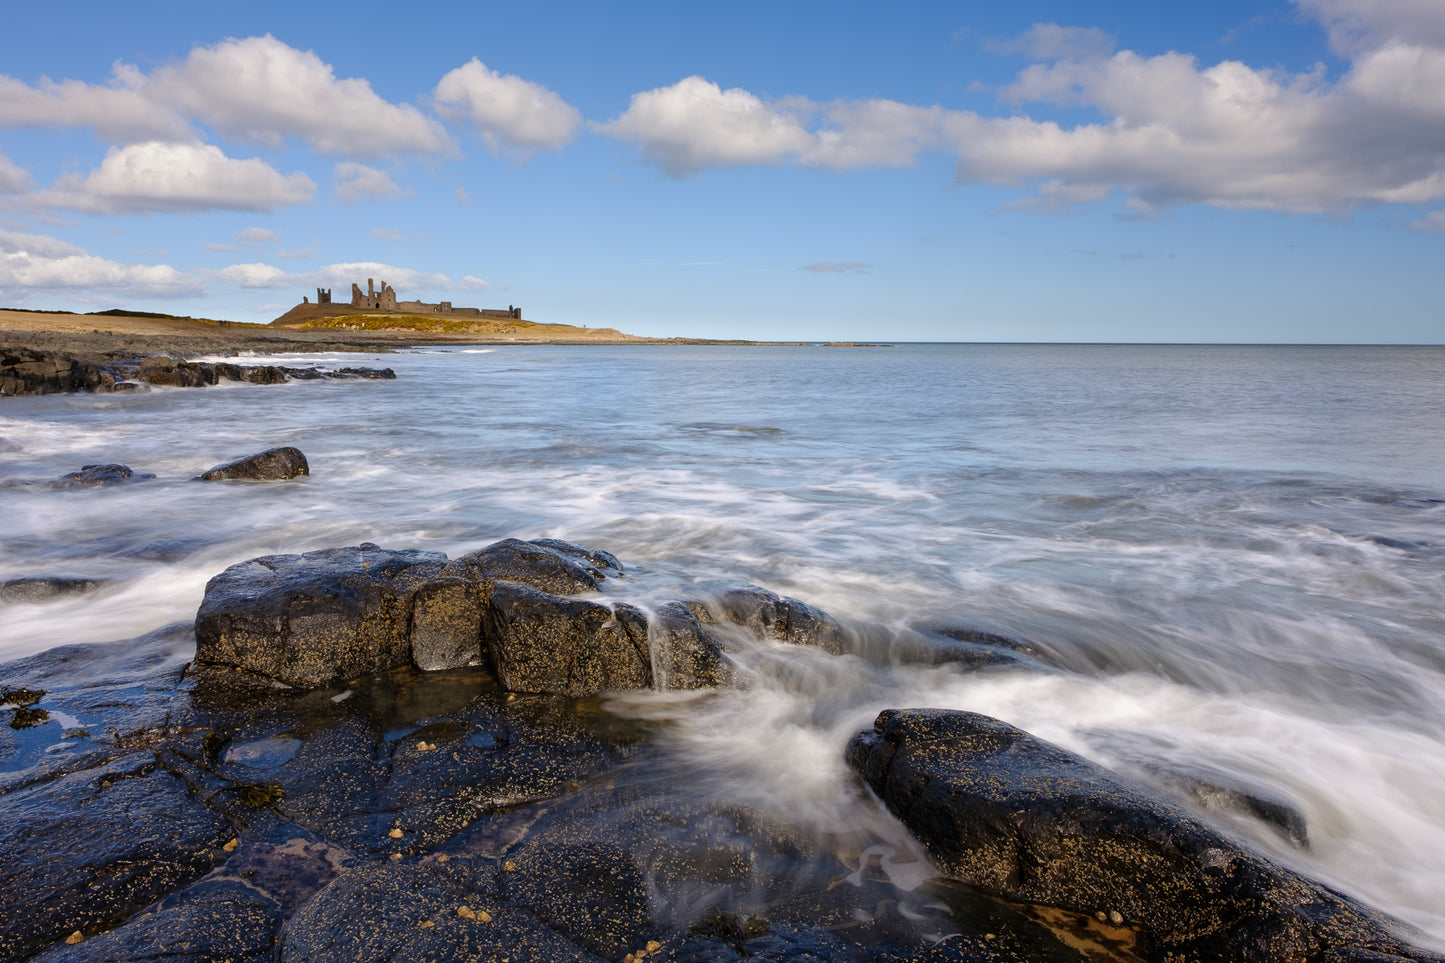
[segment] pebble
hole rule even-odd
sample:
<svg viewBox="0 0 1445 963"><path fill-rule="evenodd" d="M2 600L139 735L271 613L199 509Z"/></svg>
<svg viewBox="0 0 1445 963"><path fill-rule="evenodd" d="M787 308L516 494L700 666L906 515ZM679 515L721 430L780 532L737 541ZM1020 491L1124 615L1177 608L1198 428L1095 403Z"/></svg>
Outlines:
<svg viewBox="0 0 1445 963"><path fill-rule="evenodd" d="M450 856L447 854L440 854L437 858L437 862L444 864L450 862Z"/></svg>
<svg viewBox="0 0 1445 963"><path fill-rule="evenodd" d="M484 910L477 914L477 918L480 922L487 923L492 922L492 918L487 911Z"/></svg>
<svg viewBox="0 0 1445 963"><path fill-rule="evenodd" d="M661 944L657 941L649 941L646 945L647 952L652 953L657 953L661 948Z"/></svg>
<svg viewBox="0 0 1445 963"><path fill-rule="evenodd" d="M437 748L435 744L428 743L424 740L422 740L417 743L416 747L417 751L422 752L434 751Z"/></svg>
<svg viewBox="0 0 1445 963"><path fill-rule="evenodd" d="M402 853L392 853L390 857L391 861L398 861L402 859Z"/></svg>
<svg viewBox="0 0 1445 963"><path fill-rule="evenodd" d="M1111 910L1108 915L1110 923L1116 926L1122 925L1124 921L1122 914L1116 910Z"/></svg>
<svg viewBox="0 0 1445 963"><path fill-rule="evenodd" d="M392 828L388 834L391 839L399 839L403 837L404 833L400 828Z"/></svg>
<svg viewBox="0 0 1445 963"><path fill-rule="evenodd" d="M475 920L477 918L477 914L467 905L460 905L457 910L457 915L462 918Z"/></svg>
<svg viewBox="0 0 1445 963"><path fill-rule="evenodd" d="M513 871L517 868L513 861L507 860L503 865L503 870L508 872Z"/></svg>
<svg viewBox="0 0 1445 963"><path fill-rule="evenodd" d="M226 843L222 847L225 852L234 852L239 846L239 838L233 838Z"/></svg>
<svg viewBox="0 0 1445 963"><path fill-rule="evenodd" d="M430 920L424 920L418 923L418 928L425 929L434 927L434 922Z"/></svg>
<svg viewBox="0 0 1445 963"><path fill-rule="evenodd" d="M69 945L75 945L81 943L84 938L82 933L80 930L76 930L65 939L65 943Z"/></svg>

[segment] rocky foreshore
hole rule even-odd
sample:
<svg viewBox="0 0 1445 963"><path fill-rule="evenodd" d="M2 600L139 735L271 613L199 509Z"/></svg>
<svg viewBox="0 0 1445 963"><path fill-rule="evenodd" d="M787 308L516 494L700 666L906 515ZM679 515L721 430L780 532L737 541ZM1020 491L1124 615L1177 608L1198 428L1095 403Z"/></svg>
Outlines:
<svg viewBox="0 0 1445 963"><path fill-rule="evenodd" d="M330 369L271 365L244 365L228 362L191 361L167 355L110 358L77 356L70 351L50 351L21 346L0 346L0 396L36 395L72 392L111 392L140 389L147 386L202 387L215 385L224 380L262 384L278 384L293 380L334 378L395 379L395 373L389 368L371 368L348 366Z"/></svg>
<svg viewBox="0 0 1445 963"><path fill-rule="evenodd" d="M596 697L621 689L696 690L739 684L733 667L757 646L806 646L853 659L854 635L815 607L748 585L706 585L668 602L635 603L629 573L611 554L557 541L508 539L460 556L362 545L242 561L212 578L194 624L175 625L124 644L67 646L0 667L8 725L0 733L0 960L85 961L637 960L1237 961L1362 962L1442 959L1416 947L1403 925L1278 865L1203 824L1196 813L996 719L942 710L887 710L847 748L860 793L870 791L918 839L936 866L937 879L909 892L894 887L862 837L817 833L705 793L673 775L646 725L608 714ZM953 630L913 653L923 662L951 661L981 669L1029 657L1004 638ZM195 638L193 662L169 655Z"/></svg>

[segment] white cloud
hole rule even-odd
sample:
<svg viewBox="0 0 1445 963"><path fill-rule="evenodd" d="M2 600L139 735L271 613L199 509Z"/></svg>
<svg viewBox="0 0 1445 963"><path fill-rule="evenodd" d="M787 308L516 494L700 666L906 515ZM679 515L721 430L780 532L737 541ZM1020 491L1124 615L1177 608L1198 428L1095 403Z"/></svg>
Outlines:
<svg viewBox="0 0 1445 963"><path fill-rule="evenodd" d="M1338 52L1350 56L1394 42L1405 42L1436 47L1445 47L1445 5L1436 0L1292 0L1302 11L1318 19L1328 29L1332 44Z"/></svg>
<svg viewBox="0 0 1445 963"><path fill-rule="evenodd" d="M889 100L875 99L865 101L832 103L824 109L827 126L813 134L813 143L799 155L806 165L838 169L863 169L883 167L903 167L913 164L919 153L937 148L941 142L941 127L945 112L939 107L916 107Z"/></svg>
<svg viewBox="0 0 1445 963"><path fill-rule="evenodd" d="M252 288L273 288L291 286L293 276L272 265L257 262L232 265L216 272L216 276L223 281L243 287Z"/></svg>
<svg viewBox="0 0 1445 963"><path fill-rule="evenodd" d="M276 231L266 228L252 226L237 232L236 236L238 240L248 243L264 243L279 240L280 235Z"/></svg>
<svg viewBox="0 0 1445 963"><path fill-rule="evenodd" d="M229 252L231 253L238 252L243 249L238 245L233 245L214 242L209 242L204 245L204 249L215 252Z"/></svg>
<svg viewBox="0 0 1445 963"><path fill-rule="evenodd" d="M492 282L470 275L465 275L460 283L459 288L466 290L483 290L493 286Z"/></svg>
<svg viewBox="0 0 1445 963"><path fill-rule="evenodd" d="M156 212L190 212L215 209L263 211L277 207L311 203L317 185L301 172L285 177L258 158L242 160L226 157L217 146L149 142L110 149L99 167L83 179L73 174L62 177L49 189L29 196L26 201L29 206L59 208L101 214Z"/></svg>
<svg viewBox="0 0 1445 963"><path fill-rule="evenodd" d="M362 200L395 198L401 194L400 188L383 172L371 167L353 162L343 162L336 165L333 172L336 181L335 196L345 204L354 204Z"/></svg>
<svg viewBox="0 0 1445 963"><path fill-rule="evenodd" d="M331 264L307 272L287 272L270 264L255 262L229 266L213 273L220 280L246 288L263 289L295 288L301 291L318 286L335 288L337 303L349 301L350 284L356 283L365 288L366 278L375 278L378 288L383 281L392 285L402 300L414 299L421 293L450 289L454 286L448 275L421 271L375 262L355 262Z"/></svg>
<svg viewBox="0 0 1445 963"><path fill-rule="evenodd" d="M37 290L64 291L81 300L98 296L175 297L199 294L204 285L196 278L182 273L167 265L128 265L91 255L79 248L51 237L0 231L0 294Z"/></svg>
<svg viewBox="0 0 1445 963"><path fill-rule="evenodd" d="M369 232L369 236L380 239L388 240L397 243L404 243L404 238L399 232L392 230L380 228L374 228Z"/></svg>
<svg viewBox="0 0 1445 963"><path fill-rule="evenodd" d="M202 123L223 136L276 147L292 136L323 154L353 157L379 157L405 153L446 154L456 149L442 124L410 105L391 103L378 96L364 78L336 78L333 68L313 52L295 49L268 34L193 48L183 60L156 68L148 75L136 67L117 62L107 85L43 79L33 85L0 74L0 127L83 127L110 143L191 142L198 140L192 121Z"/></svg>
<svg viewBox="0 0 1445 963"><path fill-rule="evenodd" d="M10 76L0 75L0 127L23 128L77 127L89 128L106 141L124 143L153 140L187 141L196 137L188 122L169 106L155 101L137 86L144 81L133 68L117 64L109 85L95 85L72 80L56 82L44 77L34 87Z"/></svg>
<svg viewBox="0 0 1445 963"><path fill-rule="evenodd" d="M725 90L701 77L692 75L673 85L633 94L628 110L612 121L596 125L597 129L612 136L637 143L646 158L675 178L697 173L707 167L781 163L791 155L803 154L815 145L815 139L800 122L796 111L780 104L765 102L750 92L737 88Z"/></svg>
<svg viewBox="0 0 1445 963"><path fill-rule="evenodd" d="M0 154L0 194L13 193L19 193L28 189L30 185L30 178L27 172L15 164L4 154Z"/></svg>
<svg viewBox="0 0 1445 963"><path fill-rule="evenodd" d="M556 150L570 142L581 120L581 113L550 89L513 75L503 75L486 67L480 60L474 58L466 64L446 73L432 94L450 117L468 120L494 151L504 146L530 150Z"/></svg>
<svg viewBox="0 0 1445 963"><path fill-rule="evenodd" d="M377 157L403 153L448 153L455 148L442 126L411 105L395 105L377 96L366 79L336 77L332 67L311 51L300 51L267 34L259 38L230 39L209 47L195 47L183 62L158 68L145 82L143 90L148 97L172 106L226 136L278 147L286 136L296 137L321 153L354 157Z"/></svg>

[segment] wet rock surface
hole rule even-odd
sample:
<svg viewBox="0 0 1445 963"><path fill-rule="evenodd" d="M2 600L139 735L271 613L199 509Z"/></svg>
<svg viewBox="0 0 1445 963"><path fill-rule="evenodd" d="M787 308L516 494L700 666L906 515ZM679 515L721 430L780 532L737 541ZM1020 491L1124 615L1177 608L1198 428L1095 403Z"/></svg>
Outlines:
<svg viewBox="0 0 1445 963"><path fill-rule="evenodd" d="M451 560L437 553L388 550L372 544L286 556L266 556L235 565L211 580L197 617L197 664L203 669L231 669L302 688L407 665L431 671L485 664L509 691L584 697L611 690L710 687L731 678L728 662L737 632L786 644L809 645L837 655L845 648L845 632L835 620L811 606L755 586L704 586L698 597L644 608L602 593L628 577L616 557L562 541L506 539Z"/></svg>
<svg viewBox="0 0 1445 963"><path fill-rule="evenodd" d="M1105 769L1005 723L975 713L918 709L888 710L849 743L848 762L923 845L941 869L972 886L1010 900L1054 906L1079 914L1103 913L1141 932L1140 955L1149 960L1314 960L1333 953L1334 958L1439 959L1414 950L1392 932L1392 922L1340 894L1277 865L1196 821L1190 814Z"/></svg>
<svg viewBox="0 0 1445 963"><path fill-rule="evenodd" d="M309 465L305 456L299 449L287 446L274 448L215 466L197 476L200 481L236 480L288 480L309 474Z"/></svg>
<svg viewBox="0 0 1445 963"><path fill-rule="evenodd" d="M77 357L65 351L54 351L14 345L0 345L0 396L34 395L77 392L112 392L153 386L190 388L213 386L224 380L276 385L291 380L314 380L328 378L387 380L396 378L393 369L349 366L333 369L193 361L162 355L146 357Z"/></svg>
<svg viewBox="0 0 1445 963"><path fill-rule="evenodd" d="M10 579L0 585L0 602L23 603L39 603L90 592L100 588L106 584L106 580L82 576L62 575L45 575Z"/></svg>

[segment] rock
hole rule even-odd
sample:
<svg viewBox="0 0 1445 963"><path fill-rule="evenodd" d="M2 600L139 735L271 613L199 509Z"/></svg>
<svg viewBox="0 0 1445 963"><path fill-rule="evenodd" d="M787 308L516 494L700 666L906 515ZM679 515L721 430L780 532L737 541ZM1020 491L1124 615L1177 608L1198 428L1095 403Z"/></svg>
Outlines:
<svg viewBox="0 0 1445 963"><path fill-rule="evenodd" d="M261 385L279 384L284 383L288 380L284 370L278 366L268 365L247 367L241 370L239 379L251 383Z"/></svg>
<svg viewBox="0 0 1445 963"><path fill-rule="evenodd" d="M94 769L84 769L0 793L0 916L0 959L20 959L80 929L89 934L106 927L206 873L224 854L220 848L232 833L225 820L188 796L184 785L156 767L151 752L136 752Z"/></svg>
<svg viewBox="0 0 1445 963"><path fill-rule="evenodd" d="M857 734L848 746L848 762L923 845L942 870L984 891L1014 901L1056 906L1076 913L1115 912L1144 935L1146 959L1267 961L1316 959L1324 951L1385 953L1409 959L1428 958L1393 935L1393 922L1337 893L1274 864L1203 825L1185 812L1098 766L1005 723L974 713L921 709L883 711L872 729Z"/></svg>
<svg viewBox="0 0 1445 963"><path fill-rule="evenodd" d="M75 576L52 575L16 578L7 581L0 585L0 601L14 603L38 603L92 591L106 584L107 580Z"/></svg>
<svg viewBox="0 0 1445 963"><path fill-rule="evenodd" d="M228 480L286 480L310 474L306 456L298 449L289 446L275 448L218 465L197 476L195 480L205 481Z"/></svg>
<svg viewBox="0 0 1445 963"><path fill-rule="evenodd" d="M385 550L369 542L355 547L320 550L299 555L266 556L232 566L210 581L196 619L197 664L240 669L291 685L308 688L402 666L410 662L409 626L414 592L437 575L448 560L441 553Z"/></svg>
<svg viewBox="0 0 1445 963"><path fill-rule="evenodd" d="M377 380L394 380L396 376L394 371L390 368L342 367L332 374L332 377Z"/></svg>
<svg viewBox="0 0 1445 963"><path fill-rule="evenodd" d="M278 959L286 963L364 963L375 960L525 960L537 963L602 963L598 958L563 937L525 910L498 904L490 872L478 872L455 861L447 863L402 864L388 863L370 865L342 876L300 909L284 926ZM480 907L471 919L457 914L457 906Z"/></svg>
<svg viewBox="0 0 1445 963"><path fill-rule="evenodd" d="M815 646L833 654L842 654L845 642L844 633L836 621L816 608L798 600L780 596L759 587L749 585L725 590L708 601L718 619L746 627L762 637L793 644Z"/></svg>
<svg viewBox="0 0 1445 963"><path fill-rule="evenodd" d="M135 376L137 380L157 386L188 387L201 387L216 384L217 374L212 366L202 363L194 363L162 356L143 358L136 371Z"/></svg>
<svg viewBox="0 0 1445 963"><path fill-rule="evenodd" d="M95 464L82 466L80 471L70 473L51 483L52 488L79 488L118 484L123 482L153 479L156 475L149 473L136 473L130 467L120 464Z"/></svg>
<svg viewBox="0 0 1445 963"><path fill-rule="evenodd" d="M640 646L607 605L586 600L561 598L522 584L503 582L494 587L482 629L482 638L491 653L499 681L508 691L563 694L573 697L591 696L608 689L635 689L651 687L650 657L644 640Z"/></svg>

